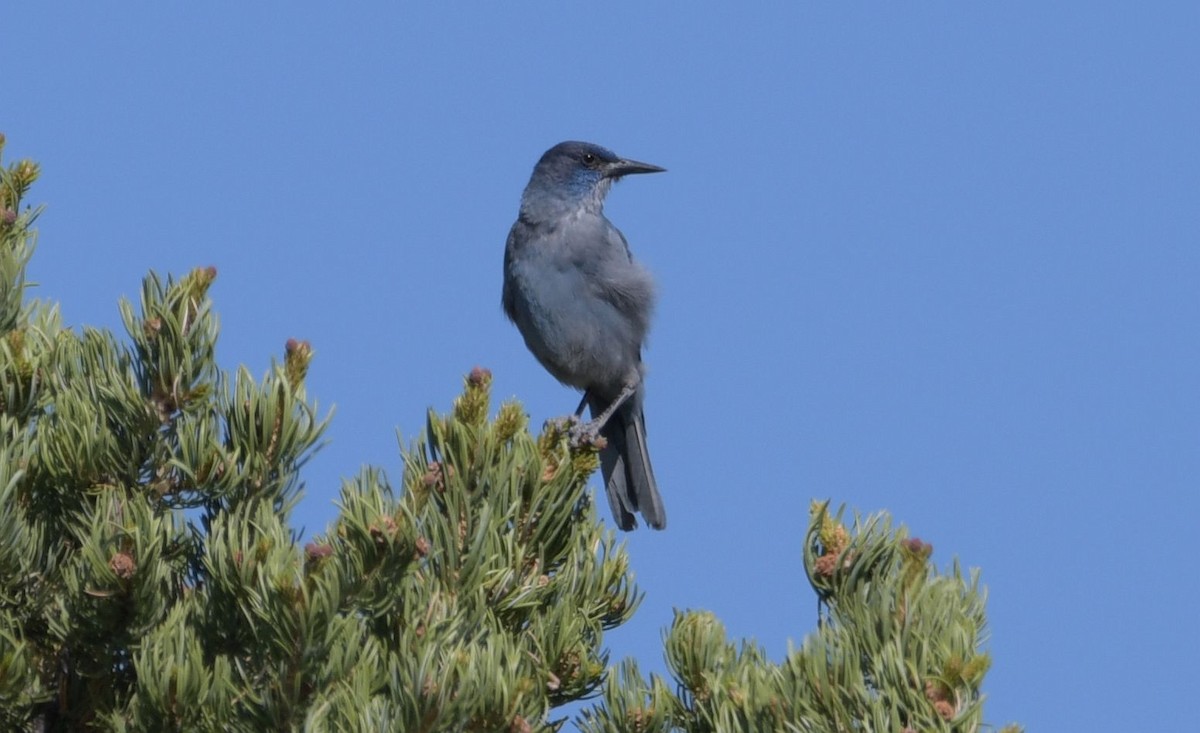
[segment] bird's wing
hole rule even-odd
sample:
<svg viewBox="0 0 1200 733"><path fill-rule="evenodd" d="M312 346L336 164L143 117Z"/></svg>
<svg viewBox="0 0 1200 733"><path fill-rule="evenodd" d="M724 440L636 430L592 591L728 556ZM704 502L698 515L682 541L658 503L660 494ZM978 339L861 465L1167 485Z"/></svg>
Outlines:
<svg viewBox="0 0 1200 733"><path fill-rule="evenodd" d="M627 241L621 232L611 225L607 225L605 235L607 246L606 256L594 259L595 269L588 281L592 294L609 303L627 318L635 322L639 331L642 335L648 330L650 317L654 306L655 295L653 281L649 273L633 259Z"/></svg>
<svg viewBox="0 0 1200 733"><path fill-rule="evenodd" d="M512 279L511 269L514 259L518 254L521 242L526 238L526 232L529 228L527 224L518 219L510 230L506 243L504 259L504 272L501 304L505 314L511 321L515 322L516 294Z"/></svg>

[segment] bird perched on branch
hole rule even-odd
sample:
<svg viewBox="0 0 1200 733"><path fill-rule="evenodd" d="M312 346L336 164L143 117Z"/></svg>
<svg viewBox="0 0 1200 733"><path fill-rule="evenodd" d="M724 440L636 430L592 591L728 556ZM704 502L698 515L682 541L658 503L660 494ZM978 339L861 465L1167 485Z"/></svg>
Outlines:
<svg viewBox="0 0 1200 733"><path fill-rule="evenodd" d="M655 300L653 282L648 272L632 258L626 239L603 214L603 202L614 181L626 175L665 171L661 167L625 159L596 144L570 141L553 146L540 158L522 195L519 216L509 232L505 251L502 303L506 315L517 326L531 352L557 380L585 392L575 417L588 405L593 420L581 426L580 434L600 435L606 442L599 455L605 488L617 525L624 530L635 529L637 512L655 529L665 529L666 515L648 455L643 410L643 367L641 355Z"/></svg>

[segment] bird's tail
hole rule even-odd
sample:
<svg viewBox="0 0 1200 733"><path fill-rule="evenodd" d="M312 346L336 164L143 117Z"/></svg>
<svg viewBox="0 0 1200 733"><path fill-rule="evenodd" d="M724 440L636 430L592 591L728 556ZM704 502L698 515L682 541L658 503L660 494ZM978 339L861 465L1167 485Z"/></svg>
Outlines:
<svg viewBox="0 0 1200 733"><path fill-rule="evenodd" d="M615 412L599 433L608 443L600 453L601 469L609 502L617 525L623 530L631 530L637 526L635 514L640 512L648 525L655 529L664 529L666 525L665 509L657 487L647 448L645 423L639 394ZM591 405L593 416L603 409L603 405L597 406L593 401Z"/></svg>

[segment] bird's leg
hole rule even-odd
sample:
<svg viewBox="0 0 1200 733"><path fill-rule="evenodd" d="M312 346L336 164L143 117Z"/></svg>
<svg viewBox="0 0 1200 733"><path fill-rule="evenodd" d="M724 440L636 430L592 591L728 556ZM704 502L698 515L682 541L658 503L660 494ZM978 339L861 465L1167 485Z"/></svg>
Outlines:
<svg viewBox="0 0 1200 733"><path fill-rule="evenodd" d="M640 379L635 382L628 382L623 386L622 390L606 409L587 423L578 423L571 429L571 441L573 445L593 442L612 416L629 398L635 394L640 384ZM584 398L575 414L576 418L580 416L587 401L589 392L585 392Z"/></svg>
<svg viewBox="0 0 1200 733"><path fill-rule="evenodd" d="M626 383L621 392L612 402L600 415L593 418L588 424L588 428L598 433L622 404L635 394L638 387L638 383Z"/></svg>
<svg viewBox="0 0 1200 733"><path fill-rule="evenodd" d="M572 415L559 419L559 424L568 433L572 447L577 447L582 444L594 440L598 432L589 431L589 424L582 422L582 414L588 403L590 390L585 390L580 403Z"/></svg>

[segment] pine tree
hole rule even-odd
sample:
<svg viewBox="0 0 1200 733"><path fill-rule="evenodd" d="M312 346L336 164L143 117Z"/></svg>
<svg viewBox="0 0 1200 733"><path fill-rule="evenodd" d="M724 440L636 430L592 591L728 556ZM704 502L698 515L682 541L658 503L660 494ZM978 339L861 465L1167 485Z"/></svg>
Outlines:
<svg viewBox="0 0 1200 733"><path fill-rule="evenodd" d="M729 643L719 622L708 612L680 612L665 639L675 692L657 675L644 680L631 660L610 669L602 633L629 620L640 601L623 547L598 519L584 484L598 465L595 446L571 446L566 425L552 420L535 436L519 403L504 402L490 420L490 373L475 368L448 414L429 413L424 434L405 451L399 487L379 470L367 469L341 487L338 516L325 533L304 542L288 522L302 491L301 468L319 445L328 420L304 391L312 348L294 339L266 376L223 372L213 359L218 327L207 292L217 271L198 268L180 279L146 276L139 305L120 303L126 334L63 328L56 306L28 299L24 272L34 247L37 210L22 205L39 170L30 160L0 167L0 709L2 730L225 731L550 731L565 725L562 705L601 695L578 722L584 731L978 731L982 724L984 597L976 576L931 567L931 547L878 517L858 521L851 532L824 504L815 504L804 549L807 575L826 611L820 628L777 664L755 645Z"/></svg>

